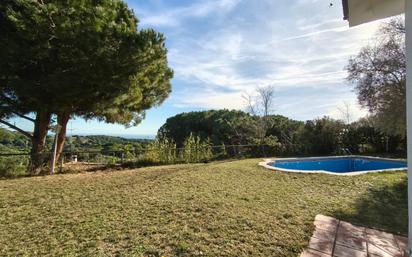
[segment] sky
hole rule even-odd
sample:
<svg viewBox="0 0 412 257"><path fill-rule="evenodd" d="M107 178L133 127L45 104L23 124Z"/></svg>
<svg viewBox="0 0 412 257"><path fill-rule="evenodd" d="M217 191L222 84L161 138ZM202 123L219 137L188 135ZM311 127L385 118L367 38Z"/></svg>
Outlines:
<svg viewBox="0 0 412 257"><path fill-rule="evenodd" d="M139 28L153 28L165 35L169 65L174 71L174 77L172 81L172 93L162 105L148 111L145 119L139 126L126 129L120 125L107 124L95 121L86 121L78 118L69 122L68 134L147 135L154 135L167 118L183 112L216 109L237 109L244 110L246 104L242 97L246 93L253 94L258 87L271 86L275 88L275 101L274 112L298 120L307 120L325 116L336 118L343 118L339 108L348 103L353 121L367 114L358 106L353 87L344 80L347 75L345 70L349 57L355 55L361 47L373 42L373 36L383 21L378 21L352 28L343 19L341 0L151 0L127 0L129 7L133 9L139 20ZM16 124L30 130L30 123L16 119Z"/></svg>

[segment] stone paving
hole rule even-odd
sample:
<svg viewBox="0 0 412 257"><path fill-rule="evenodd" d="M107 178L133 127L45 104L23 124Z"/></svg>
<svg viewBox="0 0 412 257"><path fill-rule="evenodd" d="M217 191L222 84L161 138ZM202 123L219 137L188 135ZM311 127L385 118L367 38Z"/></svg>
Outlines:
<svg viewBox="0 0 412 257"><path fill-rule="evenodd" d="M308 247L299 257L407 257L407 238L402 236L395 235L377 230L356 226L346 222L338 220L334 218L321 215L317 215L314 222L316 228L310 241Z"/></svg>

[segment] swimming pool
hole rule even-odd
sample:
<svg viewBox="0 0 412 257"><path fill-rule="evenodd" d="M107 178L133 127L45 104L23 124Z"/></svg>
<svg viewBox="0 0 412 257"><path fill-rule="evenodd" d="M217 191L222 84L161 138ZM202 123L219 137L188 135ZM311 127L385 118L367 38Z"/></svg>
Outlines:
<svg viewBox="0 0 412 257"><path fill-rule="evenodd" d="M335 156L333 157L320 157L298 158L277 159L273 160L267 160L264 162L260 163L260 165L270 169L290 172L313 173L326 173L338 175L355 175L370 172L374 172L400 170L407 170L407 165L406 161L374 157L354 156Z"/></svg>

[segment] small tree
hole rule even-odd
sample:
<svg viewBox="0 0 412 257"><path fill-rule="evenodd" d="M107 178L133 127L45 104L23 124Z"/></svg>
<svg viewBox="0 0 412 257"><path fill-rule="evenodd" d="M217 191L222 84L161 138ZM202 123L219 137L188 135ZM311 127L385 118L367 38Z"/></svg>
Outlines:
<svg viewBox="0 0 412 257"><path fill-rule="evenodd" d="M162 138L160 139L158 138L150 144L147 148L143 157L143 160L152 163L169 164L176 163L177 161L177 152L176 145L173 140L171 140L167 138Z"/></svg>
<svg viewBox="0 0 412 257"><path fill-rule="evenodd" d="M203 142L199 136L193 136L193 134L190 134L188 138L185 140L181 154L181 158L182 162L189 163L194 163L199 162L206 161L210 160L213 156L211 145L209 141L209 140L204 141Z"/></svg>
<svg viewBox="0 0 412 257"><path fill-rule="evenodd" d="M221 158L225 158L227 155L226 147L224 143L222 143L220 147L219 156Z"/></svg>
<svg viewBox="0 0 412 257"><path fill-rule="evenodd" d="M379 31L377 37L376 44L367 46L361 49L358 55L351 58L347 67L348 75L348 81L355 85L355 90L357 93L360 104L368 109L372 116L376 116L377 126L383 131L389 134L395 134L405 136L406 128L406 67L405 44L405 25L403 21L399 19L395 19L384 25Z"/></svg>
<svg viewBox="0 0 412 257"><path fill-rule="evenodd" d="M349 103L345 101L344 100L342 106L338 106L337 108L340 113L342 117L342 121L347 125L351 124L352 122L352 120L351 107Z"/></svg>
<svg viewBox="0 0 412 257"><path fill-rule="evenodd" d="M272 114L273 113L274 105L275 90L273 86L268 86L264 87L258 87L255 94L254 95L246 93L242 96L246 103L247 107L246 106L247 111L253 115L257 116L266 117Z"/></svg>
<svg viewBox="0 0 412 257"><path fill-rule="evenodd" d="M308 154L323 154L321 155L336 153L340 150L341 143L340 138L340 134L345 127L344 123L341 121L332 119L328 117L324 117L320 119L310 120L305 123L305 125L299 128L298 139L301 144L302 150L301 152Z"/></svg>
<svg viewBox="0 0 412 257"><path fill-rule="evenodd" d="M247 111L251 114L257 119L256 128L257 133L259 138L260 144L263 144L264 138L267 136L267 132L270 127L270 121L269 116L273 113L274 103L275 90L273 86L267 86L265 87L259 87L256 91L256 95L244 94L243 97L247 105Z"/></svg>
<svg viewBox="0 0 412 257"><path fill-rule="evenodd" d="M188 138L187 137L183 144L183 148L180 157L183 162L188 163L193 162L191 161L195 158L196 152L195 154L196 148L195 150L196 144L196 140L192 133L191 132Z"/></svg>

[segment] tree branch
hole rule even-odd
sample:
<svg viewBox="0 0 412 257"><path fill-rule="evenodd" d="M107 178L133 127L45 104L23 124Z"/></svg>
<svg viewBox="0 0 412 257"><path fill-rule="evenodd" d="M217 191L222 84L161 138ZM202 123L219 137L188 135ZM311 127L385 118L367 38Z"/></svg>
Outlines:
<svg viewBox="0 0 412 257"><path fill-rule="evenodd" d="M12 113L20 117L30 121L33 122L35 122L35 119L29 117L19 113L15 112L12 111Z"/></svg>
<svg viewBox="0 0 412 257"><path fill-rule="evenodd" d="M1 109L6 112L8 112L25 119L31 121L31 122L35 122L35 119L32 118L18 112L12 110L12 108L7 106L0 106L0 110Z"/></svg>
<svg viewBox="0 0 412 257"><path fill-rule="evenodd" d="M1 120L0 118L0 123L4 124L13 129L17 131L22 134L31 139L33 138L33 135L30 133L23 130L4 120Z"/></svg>

